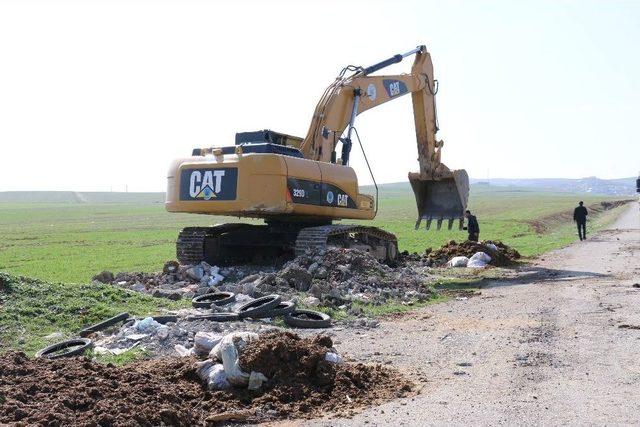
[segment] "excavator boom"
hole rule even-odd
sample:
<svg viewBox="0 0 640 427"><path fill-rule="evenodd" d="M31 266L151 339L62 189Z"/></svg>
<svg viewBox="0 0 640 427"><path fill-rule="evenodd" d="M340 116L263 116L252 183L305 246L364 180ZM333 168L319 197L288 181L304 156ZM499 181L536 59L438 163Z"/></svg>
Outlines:
<svg viewBox="0 0 640 427"><path fill-rule="evenodd" d="M328 87L317 106L308 132L300 147L305 157L324 162L336 163L336 145L342 142L341 164L348 165L351 144L351 134L356 116L365 111L409 93L412 97L419 166L419 173L409 173L409 178L416 200L418 214L417 229L424 218L428 229L435 218L439 229L443 220L448 220L448 228L452 227L453 221L459 219L461 228L469 191L468 176L465 170L451 170L441 162L441 152L444 142L437 139L438 126L435 99L438 87L433 75L433 64L425 46L420 46L406 53L395 55L370 67L352 67L353 74L345 77L344 69L332 85ZM369 75L414 54L416 56L410 73L390 76L373 76ZM346 136L342 137L346 129Z"/></svg>

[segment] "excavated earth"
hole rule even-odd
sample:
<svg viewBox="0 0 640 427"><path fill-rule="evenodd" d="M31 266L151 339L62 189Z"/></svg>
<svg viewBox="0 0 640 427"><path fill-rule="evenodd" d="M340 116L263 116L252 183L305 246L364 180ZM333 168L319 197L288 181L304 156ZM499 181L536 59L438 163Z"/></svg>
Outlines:
<svg viewBox="0 0 640 427"><path fill-rule="evenodd" d="M518 251L499 241L486 241L480 242L466 241L458 243L453 240L443 246L435 250L427 249L423 258L430 266L436 267L445 265L448 261L457 256L463 256L470 257L479 252L484 252L492 258L489 264L496 266L508 266L518 260L521 256ZM496 246L495 250L489 245Z"/></svg>
<svg viewBox="0 0 640 427"><path fill-rule="evenodd" d="M333 344L328 337L301 338L291 332L266 334L241 354L240 363L243 368L264 372L270 380L258 391L236 388L225 391L208 391L196 374L196 360L192 358L164 358L131 364L121 367L93 362L84 358L49 360L28 358L25 354L13 352L0 356L0 424L25 425L100 425L104 426L157 425L213 425L231 420L247 423L286 419L309 418L328 413L341 416L352 416L364 407L414 393L412 384L398 373L382 366L347 363L336 364L325 361L324 357Z"/></svg>

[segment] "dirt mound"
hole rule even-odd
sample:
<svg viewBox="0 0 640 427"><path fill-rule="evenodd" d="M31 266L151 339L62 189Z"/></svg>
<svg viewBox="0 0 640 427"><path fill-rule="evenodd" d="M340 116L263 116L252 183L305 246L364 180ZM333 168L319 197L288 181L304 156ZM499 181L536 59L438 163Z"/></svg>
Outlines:
<svg viewBox="0 0 640 427"><path fill-rule="evenodd" d="M130 425L134 424L157 425L163 423L173 425L186 425L201 420L203 415L191 410L194 402L203 398L204 393L200 382L191 366L193 361L174 359L163 359L120 368L91 362L83 358L53 360L29 359L24 353L8 353L0 357L0 413L0 423L20 422L25 424L58 425Z"/></svg>
<svg viewBox="0 0 640 427"><path fill-rule="evenodd" d="M352 408L345 408L347 413L355 408L374 404L378 402L406 395L412 391L412 385L394 372L385 369L378 365L374 366L361 364L332 363L325 360L325 355L331 350L333 343L329 337L320 335L310 338L301 338L294 333L277 331L261 335L256 344L248 347L240 356L240 365L245 372L261 372L270 379L264 387L269 391L260 399L271 404L278 402L284 406L277 410L292 413L317 413L318 410L330 412L335 411L336 405L348 404Z"/></svg>
<svg viewBox="0 0 640 427"><path fill-rule="evenodd" d="M499 241L488 241L478 242L466 241L458 243L452 240L442 247L435 250L426 250L426 256L430 261L432 266L440 266L444 265L452 258L456 256L463 256L470 257L477 252L484 252L492 258L490 264L496 266L502 266L509 265L521 257L518 251ZM490 244L496 245L497 251L487 245Z"/></svg>
<svg viewBox="0 0 640 427"><path fill-rule="evenodd" d="M263 370L273 376L261 390L234 389L226 391L207 391L195 371L195 359L162 358L119 367L92 362L84 358L61 359L57 360L29 359L24 353L6 353L0 357L0 423L14 423L52 425L203 425L222 420L235 419L248 422L255 422L291 418L311 418L322 413L330 412L348 415L360 407L408 394L412 386L396 373L378 366L355 364L331 365L323 359L331 340L325 339L301 339L293 334L272 334L259 340L257 347L243 354L243 363ZM292 360L292 355L301 356L299 360Z"/></svg>

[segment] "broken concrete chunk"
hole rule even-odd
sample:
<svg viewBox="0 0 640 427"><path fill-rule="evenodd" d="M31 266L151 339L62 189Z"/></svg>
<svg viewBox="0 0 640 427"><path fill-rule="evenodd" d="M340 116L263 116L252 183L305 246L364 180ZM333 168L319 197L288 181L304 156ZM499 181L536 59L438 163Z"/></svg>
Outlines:
<svg viewBox="0 0 640 427"><path fill-rule="evenodd" d="M280 274L280 277L288 281L289 284L297 290L304 292L309 290L312 281L312 277L307 270L298 266L296 264L287 266Z"/></svg>
<svg viewBox="0 0 640 427"><path fill-rule="evenodd" d="M199 281L204 277L205 273L204 269L201 265L197 265L197 266L190 267L190 268L186 270L185 274L190 278L194 280Z"/></svg>
<svg viewBox="0 0 640 427"><path fill-rule="evenodd" d="M158 288L153 291L152 296L158 298L166 298L172 300L180 300L182 297L182 292L178 290L170 290L160 289Z"/></svg>

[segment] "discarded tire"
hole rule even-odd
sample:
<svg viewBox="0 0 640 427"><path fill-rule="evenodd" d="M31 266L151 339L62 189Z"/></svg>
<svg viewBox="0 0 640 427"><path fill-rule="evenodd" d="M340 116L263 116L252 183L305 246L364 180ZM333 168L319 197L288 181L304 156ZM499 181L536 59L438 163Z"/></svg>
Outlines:
<svg viewBox="0 0 640 427"><path fill-rule="evenodd" d="M207 320L220 322L233 321L240 320L240 319L237 313L210 313L206 314L193 315L186 317L187 322L188 321Z"/></svg>
<svg viewBox="0 0 640 427"><path fill-rule="evenodd" d="M290 326L298 328L327 328L331 326L331 317L323 313L310 310L298 309L300 310L295 310L291 313L287 314L284 318L285 323Z"/></svg>
<svg viewBox="0 0 640 427"><path fill-rule="evenodd" d="M195 308L210 308L212 303L218 306L225 305L235 301L235 294L231 292L216 292L214 293L205 294L197 296L192 299L192 306Z"/></svg>
<svg viewBox="0 0 640 427"><path fill-rule="evenodd" d="M268 312L276 308L280 304L281 300L280 296L274 294L258 298L243 305L238 308L237 312L240 318L246 318L251 317L255 318L264 317L263 314Z"/></svg>
<svg viewBox="0 0 640 427"><path fill-rule="evenodd" d="M295 304L291 301L281 301L274 309L270 310L259 317L265 318L272 317L284 316L294 311L295 309Z"/></svg>
<svg viewBox="0 0 640 427"><path fill-rule="evenodd" d="M86 337L94 333L105 329L120 322L123 322L129 319L129 314L125 312L83 329L79 333L80 337Z"/></svg>
<svg viewBox="0 0 640 427"><path fill-rule="evenodd" d="M35 354L36 358L42 358L55 359L83 354L88 349L92 348L93 344L91 340L86 338L79 338L65 341L46 347Z"/></svg>

